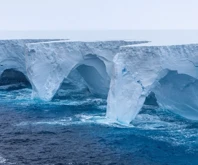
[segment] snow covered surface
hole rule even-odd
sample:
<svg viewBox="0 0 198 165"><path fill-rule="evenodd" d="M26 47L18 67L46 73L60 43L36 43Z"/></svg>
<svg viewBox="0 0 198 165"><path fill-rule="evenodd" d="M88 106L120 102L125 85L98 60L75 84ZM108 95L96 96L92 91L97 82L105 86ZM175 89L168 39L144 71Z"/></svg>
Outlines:
<svg viewBox="0 0 198 165"><path fill-rule="evenodd" d="M153 43L168 44L170 43L175 44L187 44L198 43L198 30L80 30L70 30L66 31L0 31L0 39L37 39L43 38L44 39L55 39L59 38L61 39L82 40L86 41L95 40L105 41L110 40L131 40L146 41L144 40L155 42Z"/></svg>

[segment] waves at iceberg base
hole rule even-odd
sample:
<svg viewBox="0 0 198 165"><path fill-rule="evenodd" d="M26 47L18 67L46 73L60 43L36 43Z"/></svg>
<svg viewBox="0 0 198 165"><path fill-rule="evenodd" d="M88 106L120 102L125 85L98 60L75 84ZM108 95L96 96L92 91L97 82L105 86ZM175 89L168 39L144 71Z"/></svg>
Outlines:
<svg viewBox="0 0 198 165"><path fill-rule="evenodd" d="M26 89L4 92L0 92L1 111L1 131L3 135L1 138L1 155L4 164L22 164L25 162L32 165L33 160L39 164L54 163L61 162L63 164L71 159L71 154L74 155L74 159L81 163L87 163L88 161L93 164L98 161L98 154L101 158L101 163L108 159L107 163L112 162L122 162L128 164L145 164L141 157L145 158L146 164L154 164L157 162L170 164L181 164L185 163L190 165L197 164L197 123L183 120L173 114L166 111L146 109L140 112L130 126L113 123L109 120L104 119L105 111L106 108L98 108L104 103L105 105L105 99L92 99L66 100L53 100L49 102L38 100L30 100L31 89ZM90 158L90 144L93 151L94 157ZM138 163L134 161L134 155L139 158ZM76 153L76 150L80 150L82 154ZM46 163L46 154L49 161ZM116 151L116 154L112 154L112 151ZM25 142L25 146L20 144ZM23 152L24 148L28 152ZM81 160L82 156L85 160ZM58 152L53 152L57 149ZM24 153L22 158L21 153ZM29 150L30 147L34 149ZM178 156L180 161L178 163ZM189 163L189 156L191 160ZM127 157L124 155L130 155Z"/></svg>
<svg viewBox="0 0 198 165"><path fill-rule="evenodd" d="M7 69L11 69L15 76L17 81L15 85L19 88L18 84L25 84L32 88L33 92L32 96L48 101L59 98L64 99L72 98L72 92L79 93L79 97L91 95L103 98L107 98L107 111L106 116L112 121L119 122L123 124L129 124L141 110L144 104L158 105L162 108L171 110L175 113L192 120L198 120L197 87L198 45L189 45L167 46L141 46L141 44L137 46L126 46L142 42L124 41L108 41L90 42L68 41L56 41L44 42L40 42L26 41L8 41L8 44L2 44L0 47L6 55L1 56L0 63L4 66L0 70L2 74L1 80L3 84L6 76L10 78L8 73L2 73ZM11 49L18 53L14 54L4 50ZM23 73L23 79L19 73Z"/></svg>

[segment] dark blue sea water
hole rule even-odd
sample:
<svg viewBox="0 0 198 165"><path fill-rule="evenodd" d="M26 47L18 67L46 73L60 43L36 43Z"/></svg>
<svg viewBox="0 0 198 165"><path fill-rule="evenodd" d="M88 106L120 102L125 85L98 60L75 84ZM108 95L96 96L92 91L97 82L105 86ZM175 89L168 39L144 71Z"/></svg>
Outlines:
<svg viewBox="0 0 198 165"><path fill-rule="evenodd" d="M143 109L136 119L132 122L130 126L123 126L118 124L112 123L105 118L106 106L106 101L98 98L80 98L76 97L62 100L55 99L51 102L44 102L37 100L31 100L31 90L26 88L12 91L0 91L0 165L84 165L163 165L198 165L198 123L180 118L180 117L171 113L167 110L162 110L149 107Z"/></svg>

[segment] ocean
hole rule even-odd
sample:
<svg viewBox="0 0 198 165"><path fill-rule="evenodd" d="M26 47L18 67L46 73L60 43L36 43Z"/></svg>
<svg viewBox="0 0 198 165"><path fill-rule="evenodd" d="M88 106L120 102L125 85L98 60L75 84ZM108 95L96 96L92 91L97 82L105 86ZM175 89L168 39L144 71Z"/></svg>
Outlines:
<svg viewBox="0 0 198 165"><path fill-rule="evenodd" d="M28 165L104 165L115 165L113 164L124 165L198 165L198 122L190 121L182 118L166 110L150 106L144 107L141 112L133 122L129 125L125 126L110 122L105 116L106 110L106 100L91 96L87 97L77 97L65 99L54 98L51 102L47 102L31 99L31 89L27 88L13 90L1 90L0 93L0 158L0 165Z"/></svg>

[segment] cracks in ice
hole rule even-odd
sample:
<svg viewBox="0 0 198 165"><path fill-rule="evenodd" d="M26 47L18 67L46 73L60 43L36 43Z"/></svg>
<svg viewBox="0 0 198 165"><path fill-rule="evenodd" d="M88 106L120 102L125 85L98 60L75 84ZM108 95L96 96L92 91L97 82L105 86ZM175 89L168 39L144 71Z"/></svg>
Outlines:
<svg viewBox="0 0 198 165"><path fill-rule="evenodd" d="M185 59L188 61L193 64L193 66L197 68L198 67L198 63L197 66L192 60L188 59Z"/></svg>
<svg viewBox="0 0 198 165"><path fill-rule="evenodd" d="M142 89L143 92L145 90L145 88L142 84L141 80L138 80L137 83L140 84L140 85Z"/></svg>

